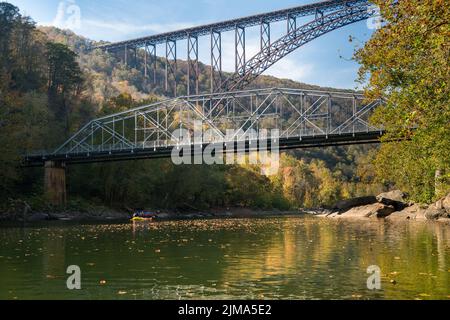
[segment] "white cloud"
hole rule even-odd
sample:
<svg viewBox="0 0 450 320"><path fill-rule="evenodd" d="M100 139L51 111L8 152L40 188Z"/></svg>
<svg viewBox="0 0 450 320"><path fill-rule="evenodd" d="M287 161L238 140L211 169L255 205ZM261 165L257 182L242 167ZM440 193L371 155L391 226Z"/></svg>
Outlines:
<svg viewBox="0 0 450 320"><path fill-rule="evenodd" d="M188 28L194 26L189 23L159 24L151 24L137 25L126 23L115 22L113 23L104 21L94 20L86 20L82 20L83 28L89 28L87 29L96 28L94 29L101 28L105 31L113 31L125 35L139 33L143 32L156 33L164 33L173 30Z"/></svg>
<svg viewBox="0 0 450 320"><path fill-rule="evenodd" d="M273 67L267 70L264 74L274 76L278 78L285 79L290 79L296 81L304 82L308 80L313 73L314 69L314 64L308 63L302 63L301 61L295 60L286 57L276 63Z"/></svg>

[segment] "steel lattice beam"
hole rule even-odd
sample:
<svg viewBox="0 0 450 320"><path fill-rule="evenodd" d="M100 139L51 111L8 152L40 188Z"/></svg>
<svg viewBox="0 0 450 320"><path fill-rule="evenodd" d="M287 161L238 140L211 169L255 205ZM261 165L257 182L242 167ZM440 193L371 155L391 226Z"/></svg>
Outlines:
<svg viewBox="0 0 450 320"><path fill-rule="evenodd" d="M246 51L245 47L246 43L246 39L245 28L238 26L236 26L235 33L235 71L238 72L238 70L242 70L245 66L246 60Z"/></svg>
<svg viewBox="0 0 450 320"><path fill-rule="evenodd" d="M189 96L192 93L199 94L199 64L198 66L199 58L198 37L194 36L189 36L187 40L187 55L188 59L187 80L187 92Z"/></svg>
<svg viewBox="0 0 450 320"><path fill-rule="evenodd" d="M165 88L166 92L171 93L175 96L177 95L177 45L176 41L166 39L166 46L165 69Z"/></svg>
<svg viewBox="0 0 450 320"><path fill-rule="evenodd" d="M220 88L221 88L222 84L222 40L221 33L211 29L211 63L210 67L211 93L213 93Z"/></svg>
<svg viewBox="0 0 450 320"><path fill-rule="evenodd" d="M144 75L145 79L149 79L149 73L151 70L152 74L153 84L156 84L157 61L156 50L156 45L150 44L146 44L146 45L144 49Z"/></svg>
<svg viewBox="0 0 450 320"><path fill-rule="evenodd" d="M289 34L297 30L297 19L296 17L289 14L288 13L287 20L287 34Z"/></svg>
<svg viewBox="0 0 450 320"><path fill-rule="evenodd" d="M260 50L263 51L269 48L270 48L271 42L271 28L270 23L263 21L261 21L260 30Z"/></svg>

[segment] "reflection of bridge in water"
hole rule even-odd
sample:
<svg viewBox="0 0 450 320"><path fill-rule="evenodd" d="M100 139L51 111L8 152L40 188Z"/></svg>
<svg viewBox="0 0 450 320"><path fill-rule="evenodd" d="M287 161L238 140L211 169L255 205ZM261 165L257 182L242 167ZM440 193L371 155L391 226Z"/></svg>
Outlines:
<svg viewBox="0 0 450 320"><path fill-rule="evenodd" d="M173 148L190 147L193 153L201 153L207 144L221 144L223 150L245 151L258 150L263 146L270 148L275 143L282 149L369 143L378 142L383 131L370 125L368 119L373 110L380 105L380 101L364 101L364 97L358 93L286 89L245 90L249 84L278 61L300 47L329 32L377 15L377 10L366 0L330 0L288 9L116 43L97 47L122 60L124 64L143 71L145 78L152 78L156 86L157 61L156 50L158 45L165 44L165 88L167 95L174 98L91 121L56 150L31 154L24 158L24 166L46 166L46 189L56 203L65 202L65 164L170 157ZM199 37L210 36L210 94L199 94ZM222 36L224 32L235 32L235 72L226 79L222 69ZM177 42L183 40L187 42L186 96L177 97L177 86L180 80L177 71ZM260 27L260 52L250 59L246 58L246 28ZM174 133L178 128L193 132L197 124L209 133L200 140L187 141ZM274 42L271 38L271 24L283 21L287 23L286 34ZM298 18L313 16L309 23L298 26ZM278 130L279 135L267 137L260 134L264 131ZM227 130L235 130L232 136L227 135Z"/></svg>

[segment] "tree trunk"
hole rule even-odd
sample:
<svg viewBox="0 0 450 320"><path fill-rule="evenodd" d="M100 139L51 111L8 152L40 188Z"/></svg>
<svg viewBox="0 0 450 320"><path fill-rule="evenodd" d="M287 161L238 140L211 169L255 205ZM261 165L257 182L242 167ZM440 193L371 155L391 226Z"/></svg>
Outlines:
<svg viewBox="0 0 450 320"><path fill-rule="evenodd" d="M438 198L443 195L442 194L443 190L442 189L442 183L443 171L440 169L436 169L435 174L435 196Z"/></svg>

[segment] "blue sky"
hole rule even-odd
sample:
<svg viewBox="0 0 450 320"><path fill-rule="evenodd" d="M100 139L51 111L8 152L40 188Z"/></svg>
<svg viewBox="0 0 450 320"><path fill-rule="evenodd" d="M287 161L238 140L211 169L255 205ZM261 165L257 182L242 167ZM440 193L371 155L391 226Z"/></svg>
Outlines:
<svg viewBox="0 0 450 320"><path fill-rule="evenodd" d="M55 25L64 28L68 16L75 12L67 13L68 8L79 8L81 19L79 25L70 25L74 32L94 40L117 41L170 31L186 27L215 22L315 2L315 0L123 0L7 0L11 3L19 7L23 13L30 16L40 25ZM370 38L373 31L368 28L366 22L361 22L333 32L313 41L280 61L265 73L270 75L318 85L340 88L354 88L358 85L354 81L357 76L358 65L350 60L355 47ZM223 67L225 71L234 71L234 51L233 46L234 36L232 32L223 34ZM247 29L247 59L257 53L259 44L258 28ZM210 40L205 38L199 44L201 49L200 61L210 65L208 50ZM272 39L277 39L286 29L285 22L272 25ZM185 44L180 42L178 51L180 59L185 59ZM359 40L349 43L349 35ZM157 50L159 55L163 55L163 46Z"/></svg>

